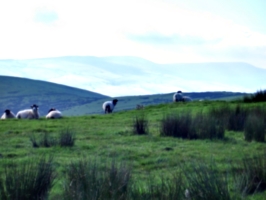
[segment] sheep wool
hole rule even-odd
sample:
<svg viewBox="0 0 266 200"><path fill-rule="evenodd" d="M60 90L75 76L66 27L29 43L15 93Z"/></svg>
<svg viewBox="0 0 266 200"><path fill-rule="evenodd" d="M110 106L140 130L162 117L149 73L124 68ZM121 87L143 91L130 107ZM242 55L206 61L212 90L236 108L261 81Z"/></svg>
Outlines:
<svg viewBox="0 0 266 200"><path fill-rule="evenodd" d="M1 117L1 119L6 119L15 118L15 116L13 112L11 110L7 109L6 109Z"/></svg>
<svg viewBox="0 0 266 200"><path fill-rule="evenodd" d="M38 106L35 104L34 103L31 107L31 109L28 109L20 111L17 113L16 118L21 119L39 119L39 117Z"/></svg>
<svg viewBox="0 0 266 200"><path fill-rule="evenodd" d="M112 101L108 101L104 102L102 106L103 110L105 113L105 114L108 113L112 113L114 108L118 101L117 99L113 99Z"/></svg>
<svg viewBox="0 0 266 200"><path fill-rule="evenodd" d="M62 113L58 110L54 108L51 108L48 112L46 116L46 119L55 119L62 118Z"/></svg>

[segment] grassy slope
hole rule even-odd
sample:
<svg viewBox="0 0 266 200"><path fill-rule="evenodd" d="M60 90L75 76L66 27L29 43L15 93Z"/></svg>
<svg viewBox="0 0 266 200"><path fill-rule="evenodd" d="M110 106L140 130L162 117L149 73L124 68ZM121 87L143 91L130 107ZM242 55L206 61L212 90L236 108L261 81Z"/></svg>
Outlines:
<svg viewBox="0 0 266 200"><path fill-rule="evenodd" d="M116 97L119 101L116 107L115 106L115 111L117 111L130 110L135 109L137 104L141 104L145 106L155 105L167 103L171 103L172 99L173 93L170 93L166 94L162 94L146 95L134 96ZM184 93L184 95L189 96L195 101L200 100L230 100L242 98L245 94L244 93L224 92L201 92L199 93ZM102 102L111 98L107 98L105 99L96 101L88 103L81 105L75 106L71 108L64 111L64 114L71 116L80 115L80 113L85 114L96 114L103 113L102 108Z"/></svg>
<svg viewBox="0 0 266 200"><path fill-rule="evenodd" d="M263 153L266 147L264 143L253 142L249 143L244 141L244 136L242 132L233 132L231 131L226 133L227 140L222 141L196 140L190 141L168 137L163 138L159 136L159 129L160 121L165 113L170 112L182 112L182 110L188 110L195 112L202 109L206 110L213 106L221 106L230 102L219 102L207 101L205 102L194 102L185 104L181 103L172 103L149 106L142 110L122 111L107 115L96 115L73 117L68 117L58 120L48 120L44 119L36 120L12 120L0 121L0 150L2 161L11 159L22 160L44 154L53 154L56 158L56 166L59 173L59 180L63 179L62 173L66 164L74 160L84 156L89 157L96 157L100 159L116 159L119 161L126 161L132 165L134 176L144 179L148 173L157 174L174 172L179 169L179 164L202 160L205 164L214 158L221 172L226 172L229 168L229 161L237 162L246 155L254 155ZM46 132L56 136L67 127L73 129L76 134L77 139L74 147L70 148L63 148L55 147L34 149L29 140L30 135L34 134L37 138L42 136ZM140 114L145 114L149 121L149 129L150 135L146 136L133 136L131 133L131 126L133 118ZM61 186L59 182L53 190L51 199L56 199L56 195L60 195ZM250 199L261 199L255 196ZM247 104L247 106L252 106L252 104ZM264 102L260 105L266 105Z"/></svg>
<svg viewBox="0 0 266 200"><path fill-rule="evenodd" d="M0 108L3 112L6 109L10 109L15 113L22 109L28 108L33 104L38 104L40 107L40 113L43 117L51 107L55 107L63 112L64 115L68 116L72 116L103 113L102 108L102 103L107 100L111 100L111 97L89 91L43 81L5 76L0 76ZM137 104L149 105L153 105L172 102L173 93L137 96L133 96L117 97L119 100L118 104L115 109L117 111L135 109ZM244 93L222 92L203 92L199 93L185 93L184 95L190 96L194 100L201 100L199 99L212 100L223 99L223 100L241 97L243 97Z"/></svg>

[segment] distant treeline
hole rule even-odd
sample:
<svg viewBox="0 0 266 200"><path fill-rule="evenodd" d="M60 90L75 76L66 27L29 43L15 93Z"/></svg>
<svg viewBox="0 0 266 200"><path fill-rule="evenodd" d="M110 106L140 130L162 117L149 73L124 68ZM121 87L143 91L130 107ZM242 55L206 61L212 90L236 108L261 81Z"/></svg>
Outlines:
<svg viewBox="0 0 266 200"><path fill-rule="evenodd" d="M266 90L260 90L255 93L251 95L245 96L244 98L244 102L262 102L266 101Z"/></svg>

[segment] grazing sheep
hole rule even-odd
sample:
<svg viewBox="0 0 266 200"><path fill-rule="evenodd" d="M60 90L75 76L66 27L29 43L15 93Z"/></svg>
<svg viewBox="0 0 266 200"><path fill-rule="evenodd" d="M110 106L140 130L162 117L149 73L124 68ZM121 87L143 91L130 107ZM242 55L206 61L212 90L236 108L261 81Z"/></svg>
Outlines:
<svg viewBox="0 0 266 200"><path fill-rule="evenodd" d="M102 107L106 115L107 112L108 113L112 113L113 110L118 101L117 99L113 99L112 101L107 101L103 103Z"/></svg>
<svg viewBox="0 0 266 200"><path fill-rule="evenodd" d="M16 118L21 119L39 119L39 117L38 106L35 104L34 103L31 107L31 109L23 110L18 112L16 116Z"/></svg>
<svg viewBox="0 0 266 200"><path fill-rule="evenodd" d="M176 102L183 101L183 96L181 91L176 92L173 96L173 102Z"/></svg>
<svg viewBox="0 0 266 200"><path fill-rule="evenodd" d="M51 108L48 112L46 116L46 119L53 119L62 118L62 113L58 110L54 108Z"/></svg>
<svg viewBox="0 0 266 200"><path fill-rule="evenodd" d="M15 116L13 112L11 110L7 109L6 109L1 117L1 119L4 119L15 118Z"/></svg>

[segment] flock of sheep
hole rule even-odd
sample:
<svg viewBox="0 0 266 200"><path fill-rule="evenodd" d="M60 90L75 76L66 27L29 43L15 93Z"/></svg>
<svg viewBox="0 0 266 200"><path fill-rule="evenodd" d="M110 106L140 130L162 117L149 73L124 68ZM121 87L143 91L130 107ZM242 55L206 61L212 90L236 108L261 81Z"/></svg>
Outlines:
<svg viewBox="0 0 266 200"><path fill-rule="evenodd" d="M11 110L7 109L6 109L1 117L1 119L9 119L13 118L22 119L39 119L40 116L38 110L39 106L35 104L34 103L31 107L31 109L22 110L20 111L15 115ZM103 103L103 106L102 106L105 113L112 113L113 110L118 101L117 99L113 99L112 101L107 101ZM55 119L62 118L62 113L58 110L54 108L51 108L48 112L46 116L46 119Z"/></svg>
<svg viewBox="0 0 266 200"><path fill-rule="evenodd" d="M20 111L15 115L11 110L7 109L6 109L1 117L1 119L8 119L12 118L23 119L39 119L40 116L38 110L38 105L34 104L31 107L31 109L22 110ZM51 108L46 116L47 119L51 119L60 118L62 117L62 113L58 110L54 108Z"/></svg>
<svg viewBox="0 0 266 200"><path fill-rule="evenodd" d="M7 109L6 109L1 117L1 119L17 118L18 119L39 119L40 116L38 110L38 105L34 104L31 107L31 109L22 110L20 111L15 115L11 110ZM118 101L117 99L113 99L112 101L107 101L103 103L102 107L105 114L112 113ZM183 102L188 102L193 100L191 98L187 96L183 96L181 91L177 91L173 96L173 100L174 102L178 102L182 101ZM54 108L51 108L48 112L46 116L46 119L53 119L62 118L62 113L58 110ZM137 109L142 109L145 107L142 105L137 105Z"/></svg>

